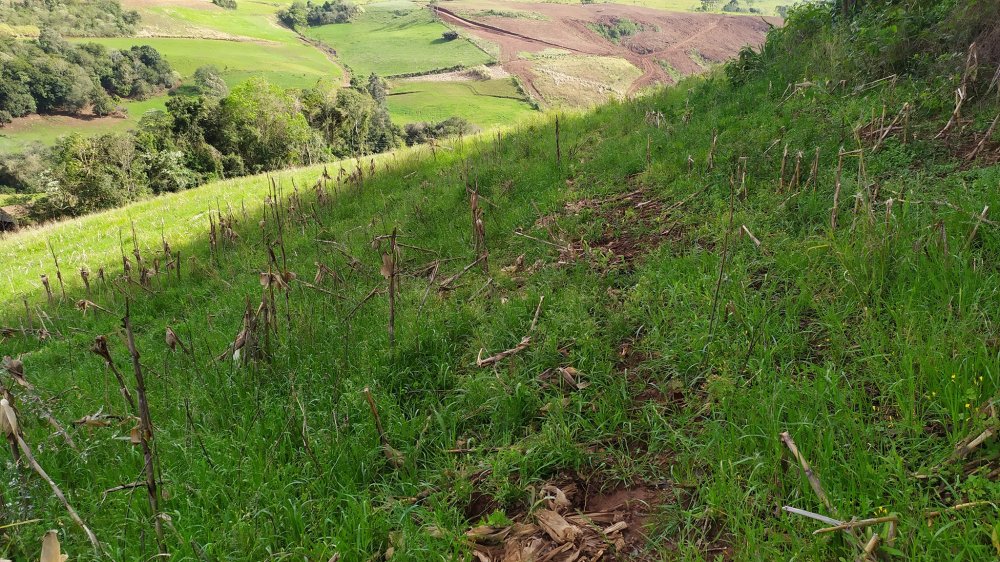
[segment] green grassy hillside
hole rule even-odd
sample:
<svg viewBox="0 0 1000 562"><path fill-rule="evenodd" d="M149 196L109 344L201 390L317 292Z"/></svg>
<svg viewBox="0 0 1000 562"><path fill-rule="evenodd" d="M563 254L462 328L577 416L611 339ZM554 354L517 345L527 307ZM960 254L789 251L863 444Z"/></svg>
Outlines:
<svg viewBox="0 0 1000 562"><path fill-rule="evenodd" d="M337 165L291 171L273 177L277 196L264 176L228 182L0 239L0 319L3 354L22 357L26 381L75 442L75 450L42 419L27 389L4 374L33 453L115 560L150 559L157 549L145 487L114 488L144 481L142 449L128 441L135 422L113 376L89 347L101 335L134 394L134 379L121 320L129 305L154 428L155 466L166 547L184 560L470 560L475 536L479 560L501 560L523 531L549 553L557 542L533 526L511 530L510 523L551 523L555 511L576 522L568 549L611 559L854 560L875 532L880 555L892 560L988 560L998 554L997 475L996 404L1000 380L998 225L983 208L1000 206L998 144L988 133L996 111L990 80L998 63L982 50L977 77L970 77L960 33L927 64L873 65L820 10L808 10L769 40L762 55L746 54L727 71L628 102L530 124L501 135L385 156L347 181ZM44 530L56 528L73 560L94 559L86 539L43 481L5 461L3 521L24 523L0 528L0 557L34 559ZM814 536L823 523L782 511L786 505L841 520L896 516L898 523ZM246 346L236 361L227 349L263 302L254 330L259 353ZM780 437L788 431L823 492L818 495ZM968 94L960 124L946 127L963 74ZM484 243L476 245L468 189L477 189ZM923 27L931 33L962 19L956 10ZM168 350L164 335L169 326L191 352ZM180 270L168 268L161 240L180 253ZM399 236L395 268L383 260L393 231ZM363 391L368 388L385 430L386 449ZM142 286L134 244L146 268L161 271ZM110 425L70 424L98 411ZM48 243L57 255L66 287L63 299ZM108 310L80 311L75 304L84 298ZM90 295L81 286L80 267L90 270ZM51 303L38 281L44 273L53 288ZM121 252L130 257L131 274L123 273Z"/></svg>

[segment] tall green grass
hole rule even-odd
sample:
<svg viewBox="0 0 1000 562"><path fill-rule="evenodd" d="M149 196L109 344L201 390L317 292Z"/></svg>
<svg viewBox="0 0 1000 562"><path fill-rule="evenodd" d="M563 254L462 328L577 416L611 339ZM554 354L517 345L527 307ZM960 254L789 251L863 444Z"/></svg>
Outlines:
<svg viewBox="0 0 1000 562"><path fill-rule="evenodd" d="M903 80L893 88L854 90L819 86L789 97L765 75L735 88L716 76L560 120L560 161L557 164L554 122L527 124L502 136L384 157L362 186L342 186L328 205L309 191L322 168L309 168L274 178L287 197L294 177L301 199L281 230L289 269L312 284L317 261L339 272L343 282L322 285L337 297L294 282L286 300L280 292L270 361L244 366L214 359L237 335L247 299L260 302L259 273L270 267L265 242L272 244L280 234L261 202L269 191L264 177L230 181L3 239L3 325L21 326L23 295L44 314L53 336L43 341L17 336L2 340L3 353L22 354L28 377L65 423L102 409L105 413L125 414L112 377L87 350L94 336L108 334L117 364L128 372L121 334L124 295L97 282L90 299L113 311L82 316L71 302L84 297L76 270L104 265L109 276L120 276L118 230L129 253L134 218L138 244L148 261L160 246L160 225L183 259L180 282L171 274L154 277L151 293L129 284L134 327L148 382L170 545L181 559L378 559L392 545L394 561L469 557L464 531L478 522L466 516L474 489L511 517L532 508L532 491L564 470L611 486L641 484L661 490L650 506L645 553L654 558L703 560L726 548L736 560L853 559L857 552L837 535L811 536L819 524L780 512L784 505L827 513L777 436L788 430L818 475L840 518L900 515L896 560L990 560L998 513L989 504L946 514L929 523L925 511L997 497L998 488L981 470L970 475L951 464L927 480L914 477L948 458L956 441L983 429L999 386L997 230L974 218L986 204L997 209L1000 166L966 162L934 136L948 116L917 110L908 143L893 135L875 153L865 144L865 174L847 160L840 199L840 226L832 231L830 217L838 149L855 147L853 127L921 95L921 83ZM70 450L23 406L22 424L42 463L117 560L147 559L155 553L144 495L140 492L101 492L137 480L143 460L125 438L131 425L72 430L81 451ZM5 489L6 521L40 521L3 530L3 557L31 558L45 528L62 528L66 549L77 559L88 559L86 542L42 483L27 475L21 485ZM474 260L466 185L483 195L490 271L473 268L455 283L454 291L431 291L424 266L441 259L438 282ZM389 347L387 298L374 239L398 228L404 274L396 309L396 348ZM820 149L819 181L806 189L779 189L779 172L785 143L808 161ZM208 212L219 209L238 218L239 240L210 253L207 242ZM390 467L380 450L372 418L360 390L370 386L392 444L406 459L401 469ZM546 297L532 344L492 370L474 365L483 356L514 347L526 333L540 296ZM547 368L575 366L591 385L566 395L537 378ZM647 248L634 261L622 262L603 250L612 241L629 241ZM194 346L194 357L169 353L164 344L165 325ZM47 239L59 255L70 298L60 303ZM740 157L747 157L746 196L731 197ZM969 106L970 130L985 131L991 115ZM47 305L38 278L46 272L56 288L57 303ZM500 269L523 255L537 269L508 274ZM575 254L514 234L515 229L560 245L572 244ZM970 458L989 460L998 454L990 441ZM879 196L870 209L859 191L878 185ZM0 469L5 482L21 482L9 462ZM639 191L628 203L593 201ZM714 169L705 163L716 130ZM449 453L460 439L472 454Z"/></svg>

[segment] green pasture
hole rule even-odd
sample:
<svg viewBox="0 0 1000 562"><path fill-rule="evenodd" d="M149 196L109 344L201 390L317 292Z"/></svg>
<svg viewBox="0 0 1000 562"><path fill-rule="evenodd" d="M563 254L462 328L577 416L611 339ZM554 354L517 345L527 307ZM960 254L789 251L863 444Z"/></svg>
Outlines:
<svg viewBox="0 0 1000 562"><path fill-rule="evenodd" d="M455 116L461 117L482 128L511 125L520 119L535 112L513 85L510 79L477 81L398 81L393 83L387 102L394 121L400 124L422 121L436 122Z"/></svg>
<svg viewBox="0 0 1000 562"><path fill-rule="evenodd" d="M424 72L459 66L466 67L492 62L492 58L464 38L448 41L443 39L441 34L449 29L436 20L427 8L408 2L366 4L366 11L353 22L345 24L334 24L310 28L305 33L310 37L321 41L336 50L338 57L356 74L364 76L374 72L382 76Z"/></svg>

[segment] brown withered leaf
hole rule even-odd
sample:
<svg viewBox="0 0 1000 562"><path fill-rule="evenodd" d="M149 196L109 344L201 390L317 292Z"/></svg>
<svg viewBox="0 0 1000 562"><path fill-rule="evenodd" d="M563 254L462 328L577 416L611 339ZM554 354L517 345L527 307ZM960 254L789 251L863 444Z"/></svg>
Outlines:
<svg viewBox="0 0 1000 562"><path fill-rule="evenodd" d="M382 255L382 265L380 269L380 273L384 278L389 279L392 275L394 271L394 259L392 255L387 253Z"/></svg>
<svg viewBox="0 0 1000 562"><path fill-rule="evenodd" d="M63 562L68 559L68 555L62 554L57 531L55 530L48 530L43 537L40 562Z"/></svg>
<svg viewBox="0 0 1000 562"><path fill-rule="evenodd" d="M18 384L29 389L34 388L26 379L24 375L24 367L23 362L19 359L12 358L9 356L4 356L2 363L3 368L7 371Z"/></svg>
<svg viewBox="0 0 1000 562"><path fill-rule="evenodd" d="M536 512L535 517L539 525L551 539L559 543L570 543L580 536L582 532L581 528L568 522L558 513L549 509L544 509Z"/></svg>
<svg viewBox="0 0 1000 562"><path fill-rule="evenodd" d="M16 413L9 403L7 399L0 399L0 434L6 436L17 435L19 432L19 427Z"/></svg>
<svg viewBox="0 0 1000 562"><path fill-rule="evenodd" d="M561 513L572 507L572 504L563 490L553 485L545 485L542 489L547 495L546 498L549 509Z"/></svg>

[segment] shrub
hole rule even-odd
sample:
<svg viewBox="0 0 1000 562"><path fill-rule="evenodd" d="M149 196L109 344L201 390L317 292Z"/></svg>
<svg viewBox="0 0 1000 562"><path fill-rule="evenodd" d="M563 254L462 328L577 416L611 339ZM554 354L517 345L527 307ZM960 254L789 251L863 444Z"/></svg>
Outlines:
<svg viewBox="0 0 1000 562"><path fill-rule="evenodd" d="M453 30L449 30L442 33L442 38L447 41L452 41L458 39L460 34Z"/></svg>

